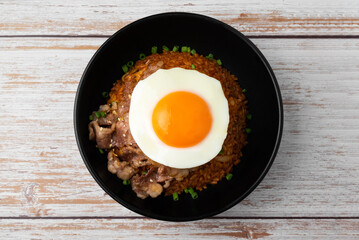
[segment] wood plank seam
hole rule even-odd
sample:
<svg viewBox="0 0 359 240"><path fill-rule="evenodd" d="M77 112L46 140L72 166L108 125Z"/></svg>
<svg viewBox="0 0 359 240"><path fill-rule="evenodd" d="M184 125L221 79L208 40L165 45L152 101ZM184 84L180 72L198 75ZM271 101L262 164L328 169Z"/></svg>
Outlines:
<svg viewBox="0 0 359 240"><path fill-rule="evenodd" d="M305 35L259 35L245 34L245 36L249 38L264 39L359 39L359 35ZM113 35L101 35L93 34L85 35L87 34L83 35L0 35L0 38L108 38L112 36Z"/></svg>
<svg viewBox="0 0 359 240"><path fill-rule="evenodd" d="M359 220L359 217L355 216L349 217L308 217L302 216L304 217L282 217L278 216L266 217L247 217L243 216L231 217L222 216L216 217L210 217L205 219L222 220L228 220L232 219L239 220ZM136 219L151 220L151 218L139 216L76 216L70 217L72 216L62 217L26 217L20 216L18 217L0 217L0 220L8 220L15 219L19 220L21 219L25 220L48 219L58 220L65 219L105 219Z"/></svg>

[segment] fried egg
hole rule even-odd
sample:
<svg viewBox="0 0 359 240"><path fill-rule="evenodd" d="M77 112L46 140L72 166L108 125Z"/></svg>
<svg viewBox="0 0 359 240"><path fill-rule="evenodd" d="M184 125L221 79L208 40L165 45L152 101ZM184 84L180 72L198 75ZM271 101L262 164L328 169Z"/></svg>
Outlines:
<svg viewBox="0 0 359 240"><path fill-rule="evenodd" d="M218 80L201 73L195 70L189 70L181 68L173 68L168 70L160 69L145 79L139 82L134 89L131 98L129 117L129 122L131 134L141 150L152 160L169 167L180 168L190 168L199 166L208 162L216 156L220 151L227 134L229 119L229 115L228 102L223 92L221 84Z"/></svg>

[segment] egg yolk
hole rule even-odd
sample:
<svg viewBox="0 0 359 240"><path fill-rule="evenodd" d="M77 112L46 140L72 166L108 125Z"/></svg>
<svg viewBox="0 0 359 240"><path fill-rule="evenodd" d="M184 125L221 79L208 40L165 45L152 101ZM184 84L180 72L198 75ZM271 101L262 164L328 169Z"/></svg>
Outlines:
<svg viewBox="0 0 359 240"><path fill-rule="evenodd" d="M152 116L152 125L155 132L161 141L170 146L181 148L190 147L199 143L206 137L210 130L212 125L212 116L208 104L199 96L193 93L184 91L176 91L178 92L173 92L163 97L157 104L154 109Z"/></svg>

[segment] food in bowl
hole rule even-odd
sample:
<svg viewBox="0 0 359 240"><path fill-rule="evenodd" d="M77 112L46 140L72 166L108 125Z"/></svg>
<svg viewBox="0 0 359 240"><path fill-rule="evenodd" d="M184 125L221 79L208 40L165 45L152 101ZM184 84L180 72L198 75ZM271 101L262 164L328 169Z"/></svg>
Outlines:
<svg viewBox="0 0 359 240"><path fill-rule="evenodd" d="M247 101L244 94L245 90L240 87L235 76L223 67L220 59L214 60L212 53L206 57L199 54L187 47L174 47L171 52L165 45L162 53L157 53L156 47L152 48L152 55L146 56L140 54L140 59L135 64L131 61L122 67L125 73L114 85L109 94L103 93L104 97L108 97L107 104L101 105L98 110L90 114L89 133L90 140L95 140L101 153L107 152L108 170L121 179L125 185L130 185L139 198L144 199L149 196L153 198L157 197L163 193L173 196L174 200L178 200L178 195L183 192L190 193L193 199L199 197L194 189L201 191L207 188L207 184L215 184L225 177L230 180L232 167L239 163L242 155L241 149L247 144L246 136L250 131L246 126L246 119L250 117L247 110Z"/></svg>

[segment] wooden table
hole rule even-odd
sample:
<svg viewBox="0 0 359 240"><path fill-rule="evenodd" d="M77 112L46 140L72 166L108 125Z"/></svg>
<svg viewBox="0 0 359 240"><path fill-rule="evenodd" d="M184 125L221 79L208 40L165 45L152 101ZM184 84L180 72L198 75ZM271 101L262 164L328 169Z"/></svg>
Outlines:
<svg viewBox="0 0 359 240"><path fill-rule="evenodd" d="M243 0L239 1L229 0L168 1L150 0L128 1L57 0L49 1L30 0L26 1L0 0L0 7L0 129L1 139L0 148L0 239L228 239L359 239L359 2L354 0L331 1L299 0ZM87 170L80 156L75 140L72 119L75 93L82 73L89 60L99 46L114 32L129 23L145 16L168 11L183 11L204 14L224 21L247 35L265 55L273 68L282 92L285 116L283 138L277 158L268 174L256 190L237 206L217 216L200 221L179 223L166 222L145 218L128 210L110 198L96 183Z"/></svg>

